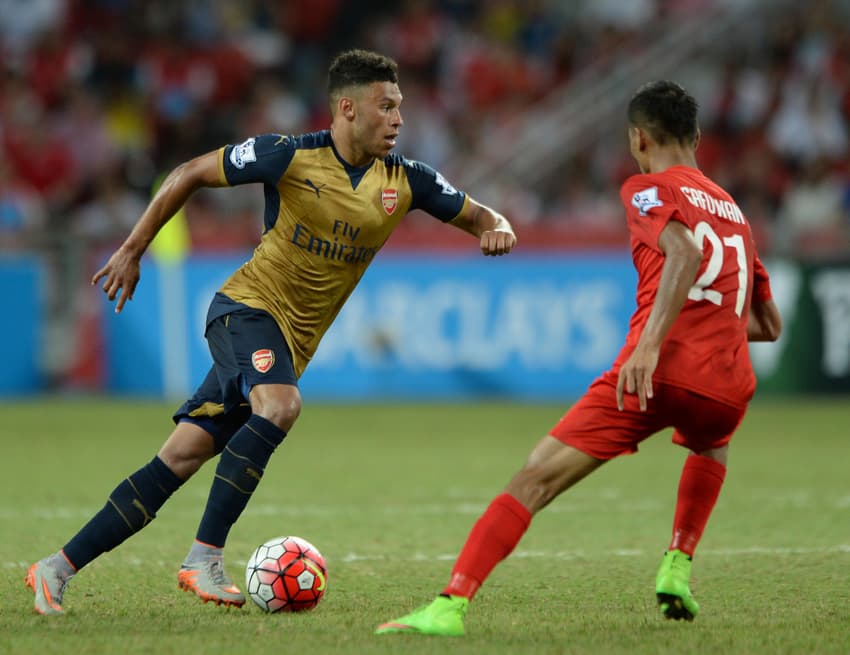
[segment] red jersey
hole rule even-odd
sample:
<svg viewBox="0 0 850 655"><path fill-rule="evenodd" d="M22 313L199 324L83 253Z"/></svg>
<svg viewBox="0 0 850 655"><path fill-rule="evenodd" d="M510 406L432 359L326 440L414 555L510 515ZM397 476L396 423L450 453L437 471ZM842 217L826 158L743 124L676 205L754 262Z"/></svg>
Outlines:
<svg viewBox="0 0 850 655"><path fill-rule="evenodd" d="M755 389L755 377L749 356L747 328L751 298L761 303L771 298L768 275L757 255L749 223L730 195L696 168L675 166L660 173L635 175L622 184L621 195L631 236L632 257L638 274L637 308L631 319L625 345L614 363L612 371L616 373L634 349L650 313L659 284L664 256L658 245L659 235L670 220L678 220L690 229L703 252L703 260L687 300L663 342L653 379L681 387L736 407L746 406Z"/></svg>

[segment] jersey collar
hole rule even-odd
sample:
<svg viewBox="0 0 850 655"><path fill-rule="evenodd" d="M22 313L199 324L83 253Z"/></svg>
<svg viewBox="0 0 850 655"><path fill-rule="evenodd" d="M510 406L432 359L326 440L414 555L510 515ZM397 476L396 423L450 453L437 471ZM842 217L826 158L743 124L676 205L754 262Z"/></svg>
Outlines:
<svg viewBox="0 0 850 655"><path fill-rule="evenodd" d="M361 167L353 166L343 159L336 147L332 137L328 130L329 139L332 150L336 158L347 173L353 189L356 189L360 182L368 171L374 165L375 159L367 165Z"/></svg>

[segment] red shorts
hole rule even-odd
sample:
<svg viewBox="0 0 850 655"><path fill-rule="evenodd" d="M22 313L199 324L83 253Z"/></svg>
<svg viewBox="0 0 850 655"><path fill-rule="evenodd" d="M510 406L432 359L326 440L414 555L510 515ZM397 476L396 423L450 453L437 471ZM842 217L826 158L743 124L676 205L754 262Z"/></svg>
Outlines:
<svg viewBox="0 0 850 655"><path fill-rule="evenodd" d="M674 427L672 441L697 453L727 445L746 412L746 407L737 408L679 387L653 382L654 397L647 400L647 411L640 411L637 394L625 394L623 411L618 410L616 399L616 375L608 372L594 382L583 397L561 418L550 434L562 442L598 459L608 460L623 454L636 452L640 442L667 427Z"/></svg>

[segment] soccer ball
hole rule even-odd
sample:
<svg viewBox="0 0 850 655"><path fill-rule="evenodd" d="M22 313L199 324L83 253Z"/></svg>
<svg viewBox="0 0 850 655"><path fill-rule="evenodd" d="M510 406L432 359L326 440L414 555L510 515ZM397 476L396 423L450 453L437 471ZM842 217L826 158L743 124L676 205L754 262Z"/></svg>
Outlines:
<svg viewBox="0 0 850 655"><path fill-rule="evenodd" d="M314 608L323 597L327 584L327 568L323 556L312 544L301 538L293 536L286 536L269 540L258 547L249 559L246 569L246 585L249 595L256 605L266 612L270 613L282 611L295 612Z"/></svg>

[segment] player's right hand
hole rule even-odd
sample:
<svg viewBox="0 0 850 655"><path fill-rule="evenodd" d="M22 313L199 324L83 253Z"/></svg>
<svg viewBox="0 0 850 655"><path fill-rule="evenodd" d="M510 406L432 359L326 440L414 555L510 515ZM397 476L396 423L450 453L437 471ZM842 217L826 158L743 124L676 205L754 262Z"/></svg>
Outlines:
<svg viewBox="0 0 850 655"><path fill-rule="evenodd" d="M110 258L104 267L97 271L91 281L92 286L105 277L102 288L111 302L118 296L118 300L114 312L119 313L123 308L127 300L131 300L140 276L140 257L122 246Z"/></svg>
<svg viewBox="0 0 850 655"><path fill-rule="evenodd" d="M620 368L616 390L616 397L618 409L622 412L625 406L624 394L636 394L638 398L640 411L647 411L647 400L653 398L652 376L657 366L659 353L657 349L643 347L639 344Z"/></svg>

